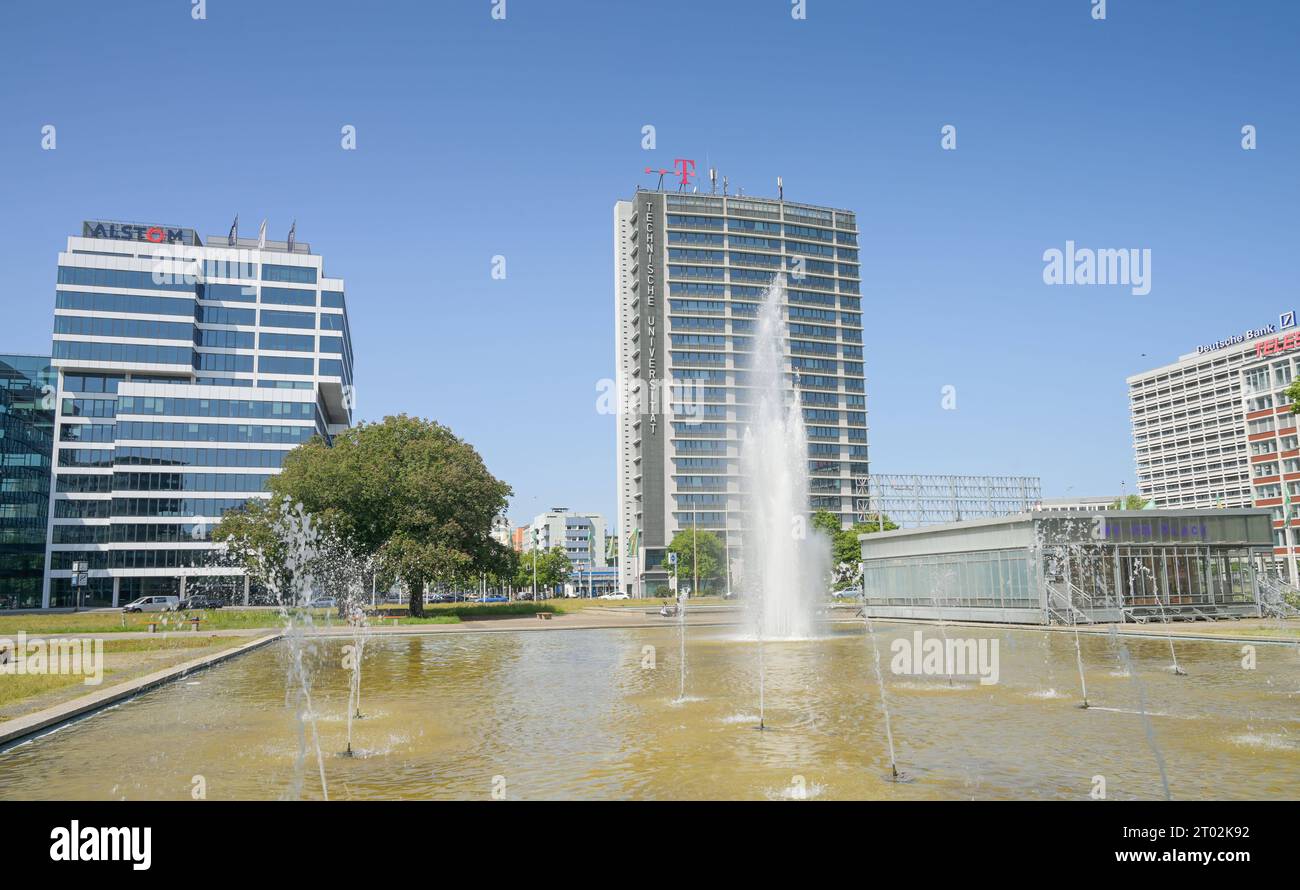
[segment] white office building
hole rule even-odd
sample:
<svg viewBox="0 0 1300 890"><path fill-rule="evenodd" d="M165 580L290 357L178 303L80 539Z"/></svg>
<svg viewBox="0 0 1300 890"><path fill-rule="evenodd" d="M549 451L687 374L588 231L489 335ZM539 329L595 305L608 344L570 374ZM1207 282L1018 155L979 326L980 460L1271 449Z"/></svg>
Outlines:
<svg viewBox="0 0 1300 890"><path fill-rule="evenodd" d="M1277 324L1270 324L1203 345L1174 362L1127 378L1133 439L1136 460L1138 493L1158 508L1252 507L1252 488L1248 454L1242 369L1255 361L1258 345L1276 336L1280 326L1293 327L1293 314L1284 312Z"/></svg>
<svg viewBox="0 0 1300 890"><path fill-rule="evenodd" d="M576 512L560 505L536 517L531 524L524 550L539 549L543 551L559 548L565 552L575 572L583 572L606 567L606 523L602 514Z"/></svg>
<svg viewBox="0 0 1300 890"><path fill-rule="evenodd" d="M491 538L504 547L511 548L512 534L512 528L507 516L502 513L494 517L490 534Z"/></svg>
<svg viewBox="0 0 1300 890"><path fill-rule="evenodd" d="M55 448L43 606L117 605L143 595L215 595L237 602L258 597L241 571L224 561L210 534L224 512L265 494L266 483L294 447L314 436L330 437L351 424L352 354L343 279L327 276L323 260L303 242L240 238L235 230L204 243L192 228L90 220L58 256L52 361L58 375ZM85 585L73 585L73 568L85 566Z"/></svg>

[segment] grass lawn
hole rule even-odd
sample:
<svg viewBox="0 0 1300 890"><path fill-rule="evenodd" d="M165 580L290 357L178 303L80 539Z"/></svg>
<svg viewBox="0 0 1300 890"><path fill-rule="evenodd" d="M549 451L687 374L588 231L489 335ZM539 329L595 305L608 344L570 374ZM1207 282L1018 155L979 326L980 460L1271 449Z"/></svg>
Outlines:
<svg viewBox="0 0 1300 890"><path fill-rule="evenodd" d="M123 613L119 610L52 614L30 613L0 616L0 637L12 638L21 630L30 637L37 635L147 631L149 623L156 623L160 632L169 630L189 632L190 628L189 617L201 616L200 631L217 630L273 628L283 624L278 609L254 609L224 608L217 610L196 610L178 613ZM314 619L320 624L337 616L337 611L329 609L313 610Z"/></svg>
<svg viewBox="0 0 1300 890"><path fill-rule="evenodd" d="M199 634L163 638L104 640L103 684L87 686L83 675L37 674L0 674L0 722L99 690L129 679L247 642L241 638L213 637Z"/></svg>
<svg viewBox="0 0 1300 890"><path fill-rule="evenodd" d="M526 601L481 604L469 602L429 604L425 606L426 616L453 616L461 620L488 619L506 617L530 617L539 612L548 612L556 615L576 612L590 608L621 608L638 609L657 608L665 601L661 599L604 600L597 598L557 598L538 602ZM398 617L399 623L429 623L430 618L416 619L404 618L408 607L397 604L387 604L380 607L381 614L390 617ZM688 606L715 605L727 602L720 596L690 598Z"/></svg>
<svg viewBox="0 0 1300 890"><path fill-rule="evenodd" d="M666 602L671 602L671 598L660 598L648 597L639 599L617 600L586 599L564 600L566 605L576 603L579 608L619 608L642 609L653 607L658 608ZM706 595L695 597L688 597L686 604L688 610L693 607L736 604L735 600L726 600L723 596Z"/></svg>
<svg viewBox="0 0 1300 890"><path fill-rule="evenodd" d="M426 618L416 619L406 617L407 609L406 605L390 604L380 607L380 611L386 618L395 617L402 623L446 623L452 619L456 620L530 616L538 612L561 613L565 611L553 601L490 603L484 604L467 602L427 604L424 608Z"/></svg>

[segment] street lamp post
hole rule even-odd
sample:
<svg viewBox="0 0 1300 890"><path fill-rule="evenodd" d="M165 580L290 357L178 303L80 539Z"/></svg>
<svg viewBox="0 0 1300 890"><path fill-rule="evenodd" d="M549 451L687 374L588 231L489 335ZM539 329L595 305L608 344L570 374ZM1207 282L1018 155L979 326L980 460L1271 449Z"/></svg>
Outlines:
<svg viewBox="0 0 1300 890"><path fill-rule="evenodd" d="M692 508L692 557L693 575L692 594L699 596L698 568L697 527L697 510Z"/></svg>
<svg viewBox="0 0 1300 890"><path fill-rule="evenodd" d="M72 571L71 586L75 589L74 611L79 611L82 603L82 592L87 584L89 563L85 561L75 561L72 565Z"/></svg>
<svg viewBox="0 0 1300 890"><path fill-rule="evenodd" d="M532 555L533 581L533 601L536 602L538 598L537 575L538 532L535 527L532 531L533 542Z"/></svg>

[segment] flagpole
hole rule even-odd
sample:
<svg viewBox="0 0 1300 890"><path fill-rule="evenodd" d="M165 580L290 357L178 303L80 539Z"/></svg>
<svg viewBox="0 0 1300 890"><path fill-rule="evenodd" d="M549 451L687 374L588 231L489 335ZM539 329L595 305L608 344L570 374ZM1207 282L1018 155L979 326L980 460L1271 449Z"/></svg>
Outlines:
<svg viewBox="0 0 1300 890"><path fill-rule="evenodd" d="M1289 484L1284 477L1281 482L1283 499L1284 515L1284 542L1286 546L1289 580L1291 587L1299 587L1296 556L1294 548L1294 535L1292 527L1292 507L1289 489Z"/></svg>

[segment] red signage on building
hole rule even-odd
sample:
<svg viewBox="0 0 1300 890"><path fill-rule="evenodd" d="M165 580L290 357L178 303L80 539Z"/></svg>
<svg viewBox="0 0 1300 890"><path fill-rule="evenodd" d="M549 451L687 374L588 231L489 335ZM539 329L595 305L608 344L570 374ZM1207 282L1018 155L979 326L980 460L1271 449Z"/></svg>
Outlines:
<svg viewBox="0 0 1300 890"><path fill-rule="evenodd" d="M1256 357L1260 357L1293 350L1300 347L1300 331L1293 331L1282 337L1275 337L1269 340L1258 342L1256 346Z"/></svg>

